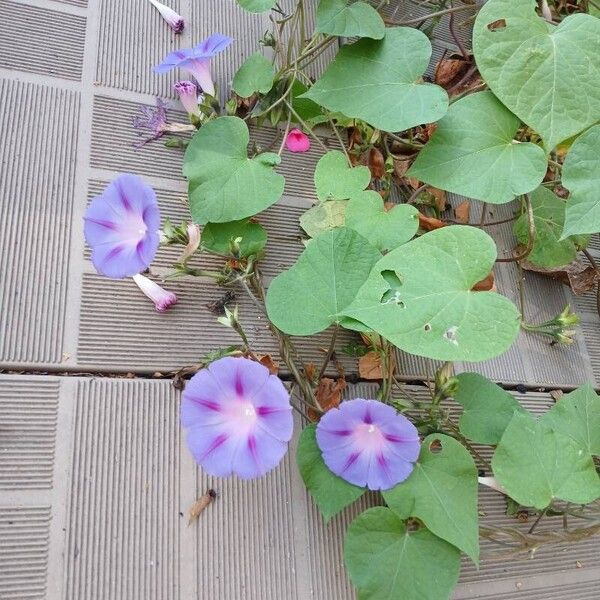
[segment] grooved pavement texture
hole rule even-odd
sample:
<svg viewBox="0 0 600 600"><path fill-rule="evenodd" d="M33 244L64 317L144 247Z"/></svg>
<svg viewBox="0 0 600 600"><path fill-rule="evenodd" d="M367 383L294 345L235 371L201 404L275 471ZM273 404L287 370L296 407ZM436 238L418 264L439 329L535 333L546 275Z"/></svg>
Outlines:
<svg viewBox="0 0 600 600"><path fill-rule="evenodd" d="M233 600L279 598L287 600L351 600L355 597L342 566L342 539L349 520L374 501L367 496L325 525L303 486L293 459L296 438L282 464L264 479L248 482L214 479L198 471L189 454L178 424L179 395L167 381L69 377L0 375L0 599L38 598L84 600L190 600L198 598ZM574 546L540 550L534 560L504 561L483 559L480 571L465 559L455 600L488 599L550 599L580 600L597 598L600 578L599 541L592 539ZM526 528L530 525L506 520L503 496L486 489L480 489L480 506L485 522ZM190 527L186 516L194 500L213 487L219 496ZM539 414L553 403L548 395L532 392L516 397L529 409ZM374 385L358 384L347 389L347 397L370 396L376 391ZM411 389L416 396L426 393L421 386ZM491 547L483 543L484 555Z"/></svg>
<svg viewBox="0 0 600 600"><path fill-rule="evenodd" d="M271 26L265 16L244 14L233 0L170 0L189 24L181 37L173 35L147 0L0 0L0 369L27 371L165 372L197 361L204 353L237 340L214 321L205 306L223 293L209 281L178 280L166 284L178 293L179 304L164 315L156 315L131 281L109 281L95 275L82 239L82 216L87 204L118 172L137 172L156 188L163 216L177 223L188 216L181 170L181 152L152 143L137 151L131 120L140 105L152 105L156 95L171 101L170 120L181 116L171 88L176 75L155 76L150 69L167 51L187 46L217 30L233 36L237 42L215 61L218 84L223 91L245 57L257 50L256 40ZM196 469L181 439L177 420L178 396L166 381L20 375L0 375L0 599L96 600L253 599L341 600L355 598L342 567L341 544L346 525L359 506L324 526L301 484L291 454L271 476L256 482L212 481ZM574 387L586 380L600 382L600 346L594 298L575 298L562 286L527 273L527 317L532 321L546 320L571 302L584 319L580 334L572 348L552 348L543 340L526 335L503 357L478 365L458 365L511 385ZM591 541L576 547L540 553L532 563L489 562L478 572L466 562L456 598L585 600L600 597L599 545ZM287 179L284 199L259 217L269 232L268 256L262 267L267 279L292 263L302 250L297 218L315 199L311 173L321 153L315 145L307 155L285 155L281 170ZM238 289L240 309L252 342L263 351L277 355L274 343L260 315ZM194 500L212 485L221 494L196 525L187 528L185 515ZM429 376L434 368L424 360L400 354L401 376L408 380ZM446 19L435 28L434 61L453 48ZM297 341L305 360L317 360L329 336ZM515 272L503 265L496 270L499 290L516 299ZM163 248L152 268L152 277L164 277L178 251ZM387 6L390 18L412 18L424 10L405 1ZM488 518L502 521L502 500L485 492L482 497ZM512 244L509 225L494 231L500 251ZM252 131L252 140L267 148L275 139L275 132ZM547 398L531 392L524 399L542 409ZM494 207L494 220L511 214L512 206ZM355 361L340 355L347 373L355 372ZM326 52L314 68L317 75L333 54ZM348 333L339 339L342 346L352 339Z"/></svg>

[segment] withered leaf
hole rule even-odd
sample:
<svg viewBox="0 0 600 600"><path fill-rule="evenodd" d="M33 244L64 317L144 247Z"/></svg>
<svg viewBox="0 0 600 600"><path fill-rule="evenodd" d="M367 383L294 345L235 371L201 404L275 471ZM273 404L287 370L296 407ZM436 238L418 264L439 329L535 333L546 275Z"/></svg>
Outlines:
<svg viewBox="0 0 600 600"><path fill-rule="evenodd" d="M358 364L359 374L361 378L369 380L380 380L384 377L384 371L381 359L381 355L375 351L371 351L359 358ZM385 376L388 376L387 372Z"/></svg>
<svg viewBox="0 0 600 600"><path fill-rule="evenodd" d="M453 86L462 78L469 68L470 64L461 58L444 58L438 62L435 70L434 79L435 83L447 89Z"/></svg>
<svg viewBox="0 0 600 600"><path fill-rule="evenodd" d="M338 407L341 401L342 394L347 385L345 380L341 378L336 380L329 378L323 377L320 381L315 394L317 401L322 409L326 412L331 409ZM317 421L319 419L319 415L314 409L308 408L308 417L313 421Z"/></svg>
<svg viewBox="0 0 600 600"><path fill-rule="evenodd" d="M266 354L262 355L258 355L257 357L259 361L263 366L267 367L272 375L277 375L279 371L279 364L274 360L270 354Z"/></svg>
<svg viewBox="0 0 600 600"><path fill-rule="evenodd" d="M470 211L471 205L469 201L462 201L459 205L455 207L454 211L456 220L464 224L468 224L470 220Z"/></svg>
<svg viewBox="0 0 600 600"><path fill-rule="evenodd" d="M372 147L369 152L367 165L371 172L372 177L378 179L383 177L385 173L385 168L384 159L383 155L379 149Z"/></svg>
<svg viewBox="0 0 600 600"><path fill-rule="evenodd" d="M436 218L432 217L428 217L419 212L418 219L419 217L419 224L422 229L426 231L432 231L448 225L448 223Z"/></svg>
<svg viewBox="0 0 600 600"><path fill-rule="evenodd" d="M435 202L437 209L441 212L445 211L446 205L446 192L440 189L432 187L428 187L427 192L429 193L435 198Z"/></svg>
<svg viewBox="0 0 600 600"><path fill-rule="evenodd" d="M217 495L214 489L210 489L198 499L196 501L191 507L188 514L188 527L192 523L198 519L201 514L211 503L215 499Z"/></svg>
<svg viewBox="0 0 600 600"><path fill-rule="evenodd" d="M592 290L600 278L599 274L593 267L585 265L581 260L577 259L567 265L556 268L543 268L533 264L526 260L521 263L523 269L541 274L557 280L571 288L576 295L581 295Z"/></svg>
<svg viewBox="0 0 600 600"><path fill-rule="evenodd" d="M490 272L484 279L478 282L472 287L472 291L497 291L495 281L494 273Z"/></svg>

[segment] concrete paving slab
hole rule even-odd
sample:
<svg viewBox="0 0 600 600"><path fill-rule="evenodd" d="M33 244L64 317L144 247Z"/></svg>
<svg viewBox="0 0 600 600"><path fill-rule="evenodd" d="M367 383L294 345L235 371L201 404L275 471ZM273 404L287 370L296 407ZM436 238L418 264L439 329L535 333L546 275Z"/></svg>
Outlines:
<svg viewBox="0 0 600 600"><path fill-rule="evenodd" d="M190 600L200 598L231 600L263 600L268 597L289 600L351 600L356 597L343 569L342 544L347 525L362 510L375 502L368 496L325 525L301 481L294 459L295 438L281 466L262 479L248 482L210 478L197 468L187 449L178 422L179 395L166 380L0 375L0 599L43 598L47 600ZM600 588L600 539L592 538L577 545L540 550L533 560L483 560L479 571L465 558L455 600L538 598L585 600ZM480 493L480 507L487 523L525 528L530 526L506 517L503 496L483 488ZM212 487L219 495L194 524L188 526L188 512L195 500ZM552 404L548 395L530 393L516 397L529 409L539 413ZM375 385L361 384L348 388L347 397L369 397L375 393ZM410 387L412 394L424 395L423 387Z"/></svg>

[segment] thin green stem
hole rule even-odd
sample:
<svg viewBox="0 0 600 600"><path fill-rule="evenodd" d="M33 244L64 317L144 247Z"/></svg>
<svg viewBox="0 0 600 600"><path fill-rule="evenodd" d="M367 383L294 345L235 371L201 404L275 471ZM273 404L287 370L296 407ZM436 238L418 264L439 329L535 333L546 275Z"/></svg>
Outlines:
<svg viewBox="0 0 600 600"><path fill-rule="evenodd" d="M339 327L336 323L331 338L329 347L326 354L324 361L317 377L317 384L325 374L328 365L335 351L335 346L337 339Z"/></svg>
<svg viewBox="0 0 600 600"><path fill-rule="evenodd" d="M445 15L467 10L476 10L477 7L473 5L464 5L456 7L452 7L415 18L403 21L395 21L384 18L384 22L388 25L396 26L413 25L417 25L427 20L438 17L441 17Z"/></svg>

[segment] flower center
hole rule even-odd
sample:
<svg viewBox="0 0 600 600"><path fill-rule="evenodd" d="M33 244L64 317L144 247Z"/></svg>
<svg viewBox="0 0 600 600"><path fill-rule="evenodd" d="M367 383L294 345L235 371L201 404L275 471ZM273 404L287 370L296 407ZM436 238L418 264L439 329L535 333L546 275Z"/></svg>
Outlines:
<svg viewBox="0 0 600 600"><path fill-rule="evenodd" d="M355 438L359 446L364 450L375 452L380 450L385 441L385 439L380 430L377 426L371 423L361 423L355 430Z"/></svg>

